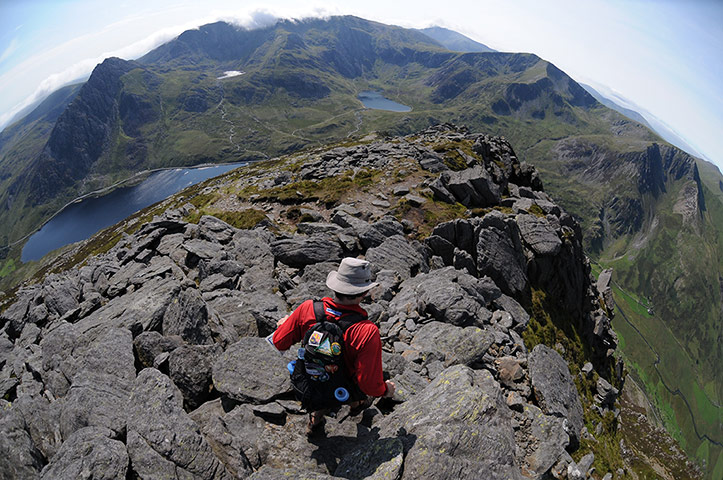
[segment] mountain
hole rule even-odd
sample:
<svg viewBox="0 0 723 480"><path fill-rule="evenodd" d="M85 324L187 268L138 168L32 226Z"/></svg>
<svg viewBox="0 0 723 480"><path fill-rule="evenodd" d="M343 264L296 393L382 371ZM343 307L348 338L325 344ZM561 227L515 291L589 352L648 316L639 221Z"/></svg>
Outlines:
<svg viewBox="0 0 723 480"><path fill-rule="evenodd" d="M723 468L719 416L722 392L720 336L722 285L721 204L718 194L701 175L694 158L665 142L644 126L604 106L561 70L534 55L496 52L464 53L450 51L423 33L350 17L333 17L327 20L283 21L269 28L248 31L220 22L186 32L134 62L111 58L100 64L48 132L30 129L25 136L35 135L34 150L9 149L0 160L0 223L9 242L21 238L69 200L145 169L212 162L257 160L335 141L349 141L377 131L385 135L408 134L441 122L455 122L492 135L504 135L515 147L518 157L538 167L547 189L582 225L584 247L600 268L614 267L616 304L624 312L613 320L623 340L621 349L632 372L661 413L667 429L713 474ZM363 108L356 95L371 89L412 108L411 112L397 113ZM6 290L19 259L19 246L12 247L0 269ZM461 147L455 150L461 163L469 153ZM20 168L8 168L9 158Z"/></svg>
<svg viewBox="0 0 723 480"><path fill-rule="evenodd" d="M630 119L643 125L651 130L654 130L644 117L640 113L636 111L622 106L602 94L592 87L588 85L580 83L581 86L597 100L604 105L620 113Z"/></svg>
<svg viewBox="0 0 723 480"><path fill-rule="evenodd" d="M475 41L457 32L437 26L417 30L438 42L446 48L453 51L462 52L496 52L494 50L481 43Z"/></svg>
<svg viewBox="0 0 723 480"><path fill-rule="evenodd" d="M640 434L638 412L614 406L622 385L622 363L614 358L616 338L583 250L579 224L544 192L536 169L521 163L506 140L444 124L404 137L371 139L322 147L241 168L181 192L80 245L40 283L23 288L0 316L0 375L4 453L0 466L4 478L77 478L145 478L168 472L170 476L206 479L258 478L418 478L507 479L566 477L592 478L588 473L644 476L659 472L660 478L697 479L700 473L675 450L655 454L633 435L621 438L622 428ZM384 371L398 386L393 400L379 400L361 415L351 416L347 405L326 422L326 434L307 441L303 431L308 417L294 400L286 366L298 349L281 354L265 341L279 319L308 298L326 295L325 278L344 256L365 255L379 284L363 304L382 337ZM657 443L669 441L664 434L656 434Z"/></svg>
<svg viewBox="0 0 723 480"><path fill-rule="evenodd" d="M612 99L603 95L592 87L584 84L579 84L601 103L606 106L645 126L673 145L692 155L700 156L701 155L678 135L673 132L661 122L653 117L653 125L638 111L633 109L624 107Z"/></svg>

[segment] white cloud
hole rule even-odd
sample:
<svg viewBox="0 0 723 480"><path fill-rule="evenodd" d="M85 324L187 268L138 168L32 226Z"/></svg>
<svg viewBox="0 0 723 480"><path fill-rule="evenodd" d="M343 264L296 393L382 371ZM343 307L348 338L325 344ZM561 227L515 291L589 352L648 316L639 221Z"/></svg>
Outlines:
<svg viewBox="0 0 723 480"><path fill-rule="evenodd" d="M0 63L1 63L7 59L17 50L19 42L18 41L17 37L16 37L11 40L11 41L7 48L0 55Z"/></svg>
<svg viewBox="0 0 723 480"><path fill-rule="evenodd" d="M67 84L87 77L92 71L94 67L108 57L117 57L127 59L134 59L175 38L183 32L191 29L195 29L202 25L219 21L226 21L242 28L251 29L265 28L274 24L281 18L292 18L327 17L338 12L332 11L325 7L309 6L293 9L288 9L283 12L262 8L249 9L245 11L211 11L208 15L191 21L160 29L141 39L121 48L110 50L76 62L70 66L47 76L39 84L33 93L0 116L0 130L6 127L15 115L26 107L47 97L50 93ZM10 73L0 76L0 83L11 82L10 74L16 79L43 63L62 56L69 50L84 48L95 40L96 33L75 38L50 50L37 55L25 61ZM105 27L104 31L116 29L122 30L123 24L127 23L125 19Z"/></svg>

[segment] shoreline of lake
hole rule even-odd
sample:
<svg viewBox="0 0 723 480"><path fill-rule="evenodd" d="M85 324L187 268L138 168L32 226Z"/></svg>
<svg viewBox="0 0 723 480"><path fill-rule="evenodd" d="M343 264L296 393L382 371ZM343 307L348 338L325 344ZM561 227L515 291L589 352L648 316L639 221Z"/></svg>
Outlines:
<svg viewBox="0 0 723 480"><path fill-rule="evenodd" d="M184 172L179 179L190 172L211 169L217 170L226 167L232 167L218 174L248 165L248 162L235 162L231 163L209 163L187 167L173 166L141 171L132 176L108 186L80 196L68 202L37 228L20 239L10 244L10 248L23 242L20 261L24 263L31 261L38 260L51 251L66 245L80 241L93 235L98 231L117 222L104 226L84 237L58 245L39 256L27 254L26 249L33 239L59 217L74 207L80 207L88 202L97 201L127 189L137 188L157 175L167 172L179 171ZM183 189L212 177L208 176L183 186L159 199L138 208L139 209L161 200Z"/></svg>

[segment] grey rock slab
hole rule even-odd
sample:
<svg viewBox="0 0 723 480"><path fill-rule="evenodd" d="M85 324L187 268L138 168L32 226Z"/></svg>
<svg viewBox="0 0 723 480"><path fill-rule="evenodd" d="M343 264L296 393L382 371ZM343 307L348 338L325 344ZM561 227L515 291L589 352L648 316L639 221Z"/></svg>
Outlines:
<svg viewBox="0 0 723 480"><path fill-rule="evenodd" d="M526 292L528 288L528 280L526 274L526 265L516 228L506 227L500 228L491 227L483 228L478 232L477 255L477 271L480 276L489 276L502 291L513 297ZM492 215L488 214L485 218Z"/></svg>
<svg viewBox="0 0 723 480"><path fill-rule="evenodd" d="M43 296L46 305L50 311L60 317L70 310L79 306L80 289L78 283L69 277L62 275L54 275L48 276L43 285Z"/></svg>
<svg viewBox="0 0 723 480"><path fill-rule="evenodd" d="M466 365L473 365L482 361L482 358L494 341L493 335L489 332L476 327L460 327L435 321L422 325L415 334L411 343L411 347L425 354L436 353L436 358L444 358L447 366L459 363Z"/></svg>
<svg viewBox="0 0 723 480"><path fill-rule="evenodd" d="M244 435L245 431L234 428L234 423L223 420L227 415L223 408L221 400L217 399L206 403L190 413L191 418L196 422L214 454L224 465L229 473L235 478L245 478L253 471L249 460L244 452L244 446L249 450L248 444L243 440L248 440L248 436ZM249 421L244 424L247 431L254 422L253 417L248 411ZM229 417L233 419L234 415L229 412ZM263 426L259 424L258 428L263 431Z"/></svg>
<svg viewBox="0 0 723 480"><path fill-rule="evenodd" d="M85 318L79 320L75 325L79 335L93 337L105 329L113 326L126 328L137 334L150 330L159 330L166 310L176 297L180 289L179 281L166 278L154 278L145 283L139 288L130 293L114 298L102 307L94 311Z"/></svg>
<svg viewBox="0 0 723 480"><path fill-rule="evenodd" d="M419 273L426 273L429 269L428 261L418 248L411 244L401 235L395 235L385 239L383 243L377 247L370 248L366 253L366 260L372 263L372 268L375 273L383 269L393 271L403 279L407 279Z"/></svg>
<svg viewBox="0 0 723 480"><path fill-rule="evenodd" d="M73 354L76 364L76 372L72 378L72 384L64 400L60 416L60 427L63 438L68 439L73 432L87 426L105 427L113 431L116 438L121 436L126 432L125 412L131 386L135 378L134 358L131 333L125 329L112 328L88 346L89 347Z"/></svg>
<svg viewBox="0 0 723 480"><path fill-rule="evenodd" d="M199 228L199 233L202 239L225 244L231 241L235 233L236 229L227 223L215 217L207 215L203 215L199 220L198 224Z"/></svg>
<svg viewBox="0 0 723 480"><path fill-rule="evenodd" d="M343 253L341 246L337 240L323 235L313 235L311 236L298 236L288 239L283 239L272 242L270 246L275 258L279 261L285 264L296 268L325 261L341 260Z"/></svg>
<svg viewBox="0 0 723 480"><path fill-rule="evenodd" d="M35 446L26 428L25 421L19 412L12 407L10 403L0 399L0 447L0 478L15 479L26 479L30 480L38 478L44 462L42 455Z"/></svg>
<svg viewBox="0 0 723 480"><path fill-rule="evenodd" d="M199 291L194 288L187 288L179 293L168 306L164 313L162 325L162 331L165 336L178 335L190 344L208 344L213 343L211 332L208 322L208 309Z"/></svg>
<svg viewBox="0 0 723 480"><path fill-rule="evenodd" d="M181 392L175 387L169 378L155 369L147 368L140 372L133 387L127 412L128 434L128 452L133 470L142 478L160 478L170 474L170 478L231 479L231 475L216 457L208 443L199 431L199 427L185 412L182 406L183 400Z"/></svg>
<svg viewBox="0 0 723 480"><path fill-rule="evenodd" d="M252 297L257 300L261 297L265 299L269 296L275 297L272 302L279 298L275 295L258 292L251 294L245 294L241 292L233 291L229 291L227 295L217 297L208 301L207 304L212 311L220 317L222 323L226 325L230 325L236 333L237 337L255 336L259 336L259 331L256 318L253 311L263 306L267 302L251 302ZM279 312L277 320L284 315ZM285 302L283 306L283 311L285 311ZM276 316L275 312L272 316Z"/></svg>
<svg viewBox="0 0 723 480"><path fill-rule="evenodd" d="M63 402L56 401L52 403L42 395L20 395L13 403L13 408L17 410L25 420L26 428L34 444L46 459L52 458L55 454L62 443L62 437L60 431L60 413Z"/></svg>
<svg viewBox="0 0 723 480"><path fill-rule="evenodd" d="M302 471L292 468L273 468L268 466L264 466L247 478L250 480L286 480L290 479L299 480L332 480L340 478L326 474L316 472Z"/></svg>
<svg viewBox="0 0 723 480"><path fill-rule="evenodd" d="M583 411L578 394L567 364L560 354L546 346L540 344L536 346L528 356L528 371L535 396L543 412L549 415L555 415L567 419L566 430L570 437L570 443L573 448L579 443L580 433L584 425L583 416Z"/></svg>
<svg viewBox="0 0 723 480"><path fill-rule="evenodd" d="M558 254L562 246L562 241L547 219L528 214L519 214L516 219L522 239L533 250L536 255L545 255L554 256Z"/></svg>
<svg viewBox="0 0 723 480"><path fill-rule="evenodd" d="M185 404L190 410L199 406L208 398L212 384L211 372L213 360L220 352L220 346L208 346L184 345L170 352L168 360L168 370L170 378L183 394Z"/></svg>
<svg viewBox="0 0 723 480"><path fill-rule="evenodd" d="M420 375L410 369L406 369L403 373L396 375L392 379L396 387L394 396L394 400L403 402L408 400L426 388L429 382Z"/></svg>
<svg viewBox="0 0 723 480"><path fill-rule="evenodd" d="M139 334L133 341L135 354L137 359L143 367L153 367L155 358L162 353L171 351L181 346L183 342L181 338L177 336L171 337L166 337L155 331L150 331Z"/></svg>
<svg viewBox="0 0 723 480"><path fill-rule="evenodd" d="M63 444L51 461L42 471L40 478L49 480L90 478L101 480L113 480L126 478L129 460L125 444L120 441L112 439L113 432L107 429L98 427L86 427L77 431L69 438Z"/></svg>
<svg viewBox="0 0 723 480"><path fill-rule="evenodd" d="M386 238L396 235L404 235L404 230L402 224L398 222L395 218L388 216L370 225L358 234L362 245L366 249L378 246L382 244Z"/></svg>
<svg viewBox="0 0 723 480"><path fill-rule="evenodd" d="M487 302L481 292L482 288L479 284L479 280L464 272L457 270L452 267L448 267L439 270L435 270L427 274L421 274L402 283L400 292L390 303L389 310L392 315L399 314L409 314L414 311L422 315L428 315L438 321L449 323L460 326L464 325L481 324L480 319L487 319L490 315L485 306Z"/></svg>
<svg viewBox="0 0 723 480"><path fill-rule="evenodd" d="M213 366L213 381L215 389L235 400L242 402L264 403L279 395L289 391L291 387L288 371L286 367L287 361L263 338L246 337L230 346L216 361Z"/></svg>
<svg viewBox="0 0 723 480"><path fill-rule="evenodd" d="M500 309L508 313L512 316L513 324L513 328L518 332L522 332L526 327L530 320L530 316L524 308L513 298L503 294L502 294L494 300L493 304Z"/></svg>
<svg viewBox="0 0 723 480"><path fill-rule="evenodd" d="M398 436L404 442L406 453L402 479L491 479L521 479L520 468L515 458L515 439L511 421L511 413L503 400L499 386L488 371L475 371L467 367L459 365L446 369L425 389L382 420L379 433L382 438Z"/></svg>
<svg viewBox="0 0 723 480"><path fill-rule="evenodd" d="M542 413L540 409L532 405L525 404L523 412L530 424L530 435L533 446L525 457L528 471L533 478L545 478L545 474L566 454L566 448L569 443L569 438L564 428L564 419Z"/></svg>
<svg viewBox="0 0 723 480"><path fill-rule="evenodd" d="M201 239L191 239L186 241L181 245L187 252L198 259L205 259L207 260L215 258L219 259L223 259L225 255L224 249L220 244Z"/></svg>
<svg viewBox="0 0 723 480"><path fill-rule="evenodd" d="M385 480L395 480L401 477L404 458L404 450L402 441L397 438L382 438L374 441L349 454L342 459L335 471L335 476L350 479Z"/></svg>
<svg viewBox="0 0 723 480"><path fill-rule="evenodd" d="M475 236L474 227L468 220L462 219L456 219L451 221L438 224L433 228L433 234L442 237L453 245L469 253L474 253L477 241Z"/></svg>
<svg viewBox="0 0 723 480"><path fill-rule="evenodd" d="M459 202L466 206L472 206L481 207L498 204L501 199L500 191L499 187L484 168L480 166L476 166L461 171L453 172L448 172L442 175L442 182L445 186L455 197Z"/></svg>

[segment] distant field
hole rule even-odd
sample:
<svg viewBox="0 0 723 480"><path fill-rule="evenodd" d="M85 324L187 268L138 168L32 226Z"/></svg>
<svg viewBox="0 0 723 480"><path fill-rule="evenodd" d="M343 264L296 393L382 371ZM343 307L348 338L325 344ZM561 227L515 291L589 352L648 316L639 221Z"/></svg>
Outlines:
<svg viewBox="0 0 723 480"><path fill-rule="evenodd" d="M699 376L694 363L666 326L656 316L647 314L646 301L614 286L613 290L617 308L613 326L620 339L620 346L630 373L642 383L649 399L657 409L666 428L685 450L703 466L709 478L718 479L723 477L723 433L721 429L723 418L720 407L716 406L720 399L708 397L716 390L709 385L701 386L698 381Z"/></svg>

